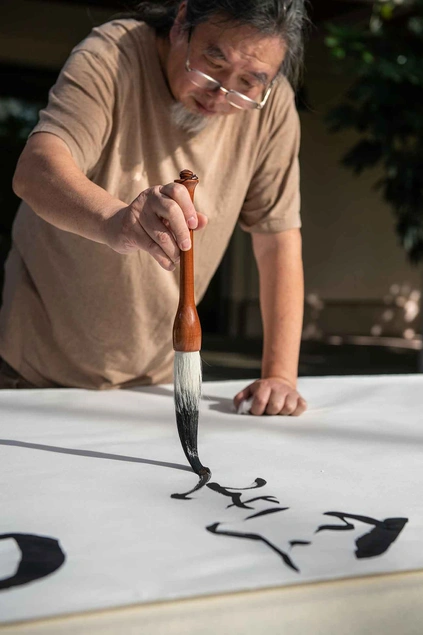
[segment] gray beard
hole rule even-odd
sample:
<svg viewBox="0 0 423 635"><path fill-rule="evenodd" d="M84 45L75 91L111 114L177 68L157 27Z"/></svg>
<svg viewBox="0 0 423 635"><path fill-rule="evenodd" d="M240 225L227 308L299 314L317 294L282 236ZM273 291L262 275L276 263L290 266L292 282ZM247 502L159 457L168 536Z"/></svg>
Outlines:
<svg viewBox="0 0 423 635"><path fill-rule="evenodd" d="M209 122L207 117L199 114L192 113L179 102L174 102L171 107L171 118L174 124L179 128L190 134L196 135L202 131L207 126Z"/></svg>

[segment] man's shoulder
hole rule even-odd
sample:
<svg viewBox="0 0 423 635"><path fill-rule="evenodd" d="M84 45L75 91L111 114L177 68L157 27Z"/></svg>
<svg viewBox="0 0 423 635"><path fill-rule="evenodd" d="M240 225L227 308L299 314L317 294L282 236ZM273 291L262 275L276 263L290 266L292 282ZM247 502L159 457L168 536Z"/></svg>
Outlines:
<svg viewBox="0 0 423 635"><path fill-rule="evenodd" d="M262 111L258 111L261 118L261 124L260 129L265 131L265 137L273 131L283 129L287 126L298 126L298 114L295 101L295 93L290 83L285 77L281 76L277 81L269 97L269 99Z"/></svg>
<svg viewBox="0 0 423 635"><path fill-rule="evenodd" d="M98 57L112 61L122 61L122 57L133 64L134 58L138 57L145 41L150 40L154 36L151 29L147 24L134 19L125 18L112 20L92 29L91 33L73 49L72 53L83 52L88 52Z"/></svg>
<svg viewBox="0 0 423 635"><path fill-rule="evenodd" d="M290 83L286 77L282 76L276 81L273 93L273 98L269 99L269 102L273 107L285 109L295 103L295 94L293 89Z"/></svg>

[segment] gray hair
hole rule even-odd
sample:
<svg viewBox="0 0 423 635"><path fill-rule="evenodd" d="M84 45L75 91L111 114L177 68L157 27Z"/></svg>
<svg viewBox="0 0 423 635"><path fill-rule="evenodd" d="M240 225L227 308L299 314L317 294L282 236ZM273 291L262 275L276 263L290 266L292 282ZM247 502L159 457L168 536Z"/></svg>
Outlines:
<svg viewBox="0 0 423 635"><path fill-rule="evenodd" d="M297 87L302 74L304 47L304 33L307 20L305 4L305 0L187 0L185 28L191 30L196 26L213 18L218 17L220 21L250 26L256 29L265 36L276 36L281 38L287 46L286 54L279 73L286 76L293 86ZM153 2L141 2L137 7L133 15L138 19L144 21L156 30L158 36L167 36L174 22L181 0L157 0Z"/></svg>

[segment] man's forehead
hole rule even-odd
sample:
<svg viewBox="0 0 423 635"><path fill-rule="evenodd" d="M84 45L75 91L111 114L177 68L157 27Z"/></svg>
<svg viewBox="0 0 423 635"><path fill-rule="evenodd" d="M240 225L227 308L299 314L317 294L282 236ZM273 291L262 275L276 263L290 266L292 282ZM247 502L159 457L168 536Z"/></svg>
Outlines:
<svg viewBox="0 0 423 635"><path fill-rule="evenodd" d="M221 60L225 62L230 63L226 56L220 47L212 44L213 45L206 46L204 50L205 54L217 60ZM268 73L262 71L250 70L250 74L254 76L258 81L264 85L268 83L269 79Z"/></svg>
<svg viewBox="0 0 423 635"><path fill-rule="evenodd" d="M277 36L264 35L251 26L231 23L224 23L210 20L195 27L195 39L202 51L217 59L230 62L229 58L234 52L259 65L278 66L283 61L284 47L283 41ZM265 74L266 69L256 69L258 75Z"/></svg>

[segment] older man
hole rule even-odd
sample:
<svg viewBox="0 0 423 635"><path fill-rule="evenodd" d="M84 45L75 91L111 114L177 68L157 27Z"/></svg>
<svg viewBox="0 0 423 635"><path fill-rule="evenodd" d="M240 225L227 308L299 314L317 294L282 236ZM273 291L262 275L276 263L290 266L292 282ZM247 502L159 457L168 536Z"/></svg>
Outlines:
<svg viewBox="0 0 423 635"><path fill-rule="evenodd" d="M181 250L190 249L189 228L198 229L196 241L196 296L199 301L220 261L237 221L251 235L260 277L260 298L264 330L262 377L236 396L235 403L252 396L251 414L299 414L307 407L296 387L303 300L298 164L299 128L292 90L285 75L296 76L301 64L304 1L254 0L190 0L182 2L140 3L138 19L118 19L97 28L72 51L17 165L13 189L23 200L13 228L13 246L6 265L6 279L0 329L3 386L114 388L171 381L172 325L178 298L178 278L175 270ZM194 207L184 186L173 183L182 168L193 168L201 180Z"/></svg>

